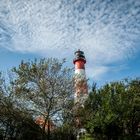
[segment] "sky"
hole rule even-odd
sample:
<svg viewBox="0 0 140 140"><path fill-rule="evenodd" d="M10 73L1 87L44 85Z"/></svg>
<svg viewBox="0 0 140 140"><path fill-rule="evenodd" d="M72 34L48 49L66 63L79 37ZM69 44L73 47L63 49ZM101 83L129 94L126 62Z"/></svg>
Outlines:
<svg viewBox="0 0 140 140"><path fill-rule="evenodd" d="M54 57L59 59L66 58L67 62L66 62L69 67L74 67L72 62L74 57L74 52L79 49L83 50L87 59L86 70L87 77L92 84L93 80L98 85L102 85L109 82L126 78L134 78L140 76L140 0L0 0L0 70L5 72L14 66L18 66L22 60L28 61L37 58L47 58Z"/></svg>

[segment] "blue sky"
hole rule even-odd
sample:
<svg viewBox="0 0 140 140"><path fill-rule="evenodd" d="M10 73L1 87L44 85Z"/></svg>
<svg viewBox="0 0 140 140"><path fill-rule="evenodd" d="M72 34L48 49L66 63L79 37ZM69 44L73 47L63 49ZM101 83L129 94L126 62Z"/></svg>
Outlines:
<svg viewBox="0 0 140 140"><path fill-rule="evenodd" d="M56 57L60 59L65 58L67 59L67 66L73 67L72 61L74 56L73 52L79 49L84 50L87 60L86 69L87 77L92 81L96 81L99 86L109 81L120 80L129 77L140 77L140 0L40 0L1 0L0 3L0 70L5 71L14 66L17 66L22 60L27 60L37 58L42 58Z"/></svg>

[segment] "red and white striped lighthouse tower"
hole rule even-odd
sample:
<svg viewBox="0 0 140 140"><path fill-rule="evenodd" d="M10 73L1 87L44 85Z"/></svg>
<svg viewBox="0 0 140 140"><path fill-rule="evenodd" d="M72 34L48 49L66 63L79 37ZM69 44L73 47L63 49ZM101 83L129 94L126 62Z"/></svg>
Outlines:
<svg viewBox="0 0 140 140"><path fill-rule="evenodd" d="M73 62L75 66L75 77L74 75L75 79L75 95L74 97L75 103L79 102L77 103L83 104L85 100L87 97L88 93L87 80L86 81L85 66L86 60L84 54L84 52L79 50L75 52L75 57L73 61Z"/></svg>

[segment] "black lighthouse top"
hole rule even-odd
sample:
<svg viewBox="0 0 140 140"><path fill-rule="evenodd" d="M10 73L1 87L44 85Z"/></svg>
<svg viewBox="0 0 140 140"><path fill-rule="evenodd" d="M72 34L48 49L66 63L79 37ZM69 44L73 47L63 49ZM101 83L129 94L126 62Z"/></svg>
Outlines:
<svg viewBox="0 0 140 140"><path fill-rule="evenodd" d="M80 51L80 49L77 49L79 50L74 53L75 55L75 57L73 61L74 65L75 63L75 62L80 60L85 62L83 63L87 63L86 62L85 56L83 51Z"/></svg>

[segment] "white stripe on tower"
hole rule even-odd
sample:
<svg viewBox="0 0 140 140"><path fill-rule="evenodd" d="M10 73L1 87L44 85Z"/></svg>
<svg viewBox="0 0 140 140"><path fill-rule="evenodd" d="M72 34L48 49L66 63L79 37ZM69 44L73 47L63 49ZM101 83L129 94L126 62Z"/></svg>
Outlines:
<svg viewBox="0 0 140 140"><path fill-rule="evenodd" d="M75 74L80 74L84 77L86 77L85 70L83 69L75 69Z"/></svg>

